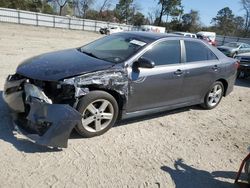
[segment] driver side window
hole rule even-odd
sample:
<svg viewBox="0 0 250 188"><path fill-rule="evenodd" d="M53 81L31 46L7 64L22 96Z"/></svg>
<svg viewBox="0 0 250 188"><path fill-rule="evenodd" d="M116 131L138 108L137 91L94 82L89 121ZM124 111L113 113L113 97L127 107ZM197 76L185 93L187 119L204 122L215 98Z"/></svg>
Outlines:
<svg viewBox="0 0 250 188"><path fill-rule="evenodd" d="M181 52L180 41L178 40L170 40L168 41L164 41L159 43L155 45L145 53L144 53L143 57L149 59L155 63L155 66L168 65L173 64L177 64L181 62Z"/></svg>

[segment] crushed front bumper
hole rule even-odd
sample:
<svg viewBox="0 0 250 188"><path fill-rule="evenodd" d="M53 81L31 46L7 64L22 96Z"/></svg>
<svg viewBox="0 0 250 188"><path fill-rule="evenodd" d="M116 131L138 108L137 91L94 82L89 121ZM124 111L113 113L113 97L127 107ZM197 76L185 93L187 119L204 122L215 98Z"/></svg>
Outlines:
<svg viewBox="0 0 250 188"><path fill-rule="evenodd" d="M75 126L81 119L81 115L74 109L68 105L56 104L41 103L38 99L34 98L29 98L32 100L28 103L30 104L30 110L28 116L26 117L26 121L20 121L18 118L13 120L17 128L18 132L24 135L28 138L35 143L46 146L64 148L68 147L67 146L68 139L72 130Z"/></svg>
<svg viewBox="0 0 250 188"><path fill-rule="evenodd" d="M65 104L52 104L52 101L48 98L46 96L41 89L29 83L25 79L21 80L13 80L9 76L6 81L4 90L3 95L5 101L12 110L16 114L13 119L16 130L35 143L42 145L51 147L66 148L70 134L77 123L81 122L81 114L69 105Z"/></svg>

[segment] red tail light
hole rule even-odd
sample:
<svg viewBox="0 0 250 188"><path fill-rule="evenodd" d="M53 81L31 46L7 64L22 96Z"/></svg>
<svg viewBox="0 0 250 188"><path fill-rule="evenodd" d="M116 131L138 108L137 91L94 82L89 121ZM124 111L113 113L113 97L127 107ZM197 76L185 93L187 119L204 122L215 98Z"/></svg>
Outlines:
<svg viewBox="0 0 250 188"><path fill-rule="evenodd" d="M238 69L240 65L240 61L236 61L235 64L236 69Z"/></svg>

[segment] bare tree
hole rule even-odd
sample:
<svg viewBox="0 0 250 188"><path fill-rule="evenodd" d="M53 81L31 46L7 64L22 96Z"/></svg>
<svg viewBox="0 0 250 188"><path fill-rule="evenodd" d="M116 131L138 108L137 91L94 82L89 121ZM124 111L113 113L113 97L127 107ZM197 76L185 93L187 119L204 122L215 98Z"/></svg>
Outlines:
<svg viewBox="0 0 250 188"><path fill-rule="evenodd" d="M101 6L99 11L101 15L101 13L107 8L110 7L111 3L111 0L104 0Z"/></svg>
<svg viewBox="0 0 250 188"><path fill-rule="evenodd" d="M99 14L100 18L103 18L103 13L104 11L109 9L111 5L111 0L104 0L102 4L101 5L101 6L99 10Z"/></svg>
<svg viewBox="0 0 250 188"><path fill-rule="evenodd" d="M150 24L155 24L155 22L158 17L160 13L160 10L157 8L151 8L151 11L148 11L148 17Z"/></svg>
<svg viewBox="0 0 250 188"><path fill-rule="evenodd" d="M70 0L55 0L57 3L59 7L59 15L61 16L62 15L62 11L64 7L68 2Z"/></svg>
<svg viewBox="0 0 250 188"><path fill-rule="evenodd" d="M75 5L77 8L79 15L79 16L83 16L81 17L86 18L86 13L87 11L93 3L93 0L74 0L76 1L76 5Z"/></svg>
<svg viewBox="0 0 250 188"><path fill-rule="evenodd" d="M250 0L241 0L241 5L242 3L243 9L244 9L246 14L245 17L245 31L247 32L250 28Z"/></svg>
<svg viewBox="0 0 250 188"><path fill-rule="evenodd" d="M152 12L148 12L148 19L151 25L152 23L153 25L154 20L154 16L153 16Z"/></svg>

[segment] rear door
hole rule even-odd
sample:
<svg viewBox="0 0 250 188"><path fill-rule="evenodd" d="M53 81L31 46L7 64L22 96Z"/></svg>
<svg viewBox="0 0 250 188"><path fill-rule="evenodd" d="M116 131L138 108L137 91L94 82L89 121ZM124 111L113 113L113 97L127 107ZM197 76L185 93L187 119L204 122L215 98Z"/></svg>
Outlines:
<svg viewBox="0 0 250 188"><path fill-rule="evenodd" d="M212 84L217 78L221 71L221 65L218 59L215 55L203 42L199 41L185 39L184 43L185 45L185 52L186 56L184 65L183 66L183 70L185 73L183 80L183 85L182 90L183 98L188 102L193 102L202 100L203 96L207 91Z"/></svg>

